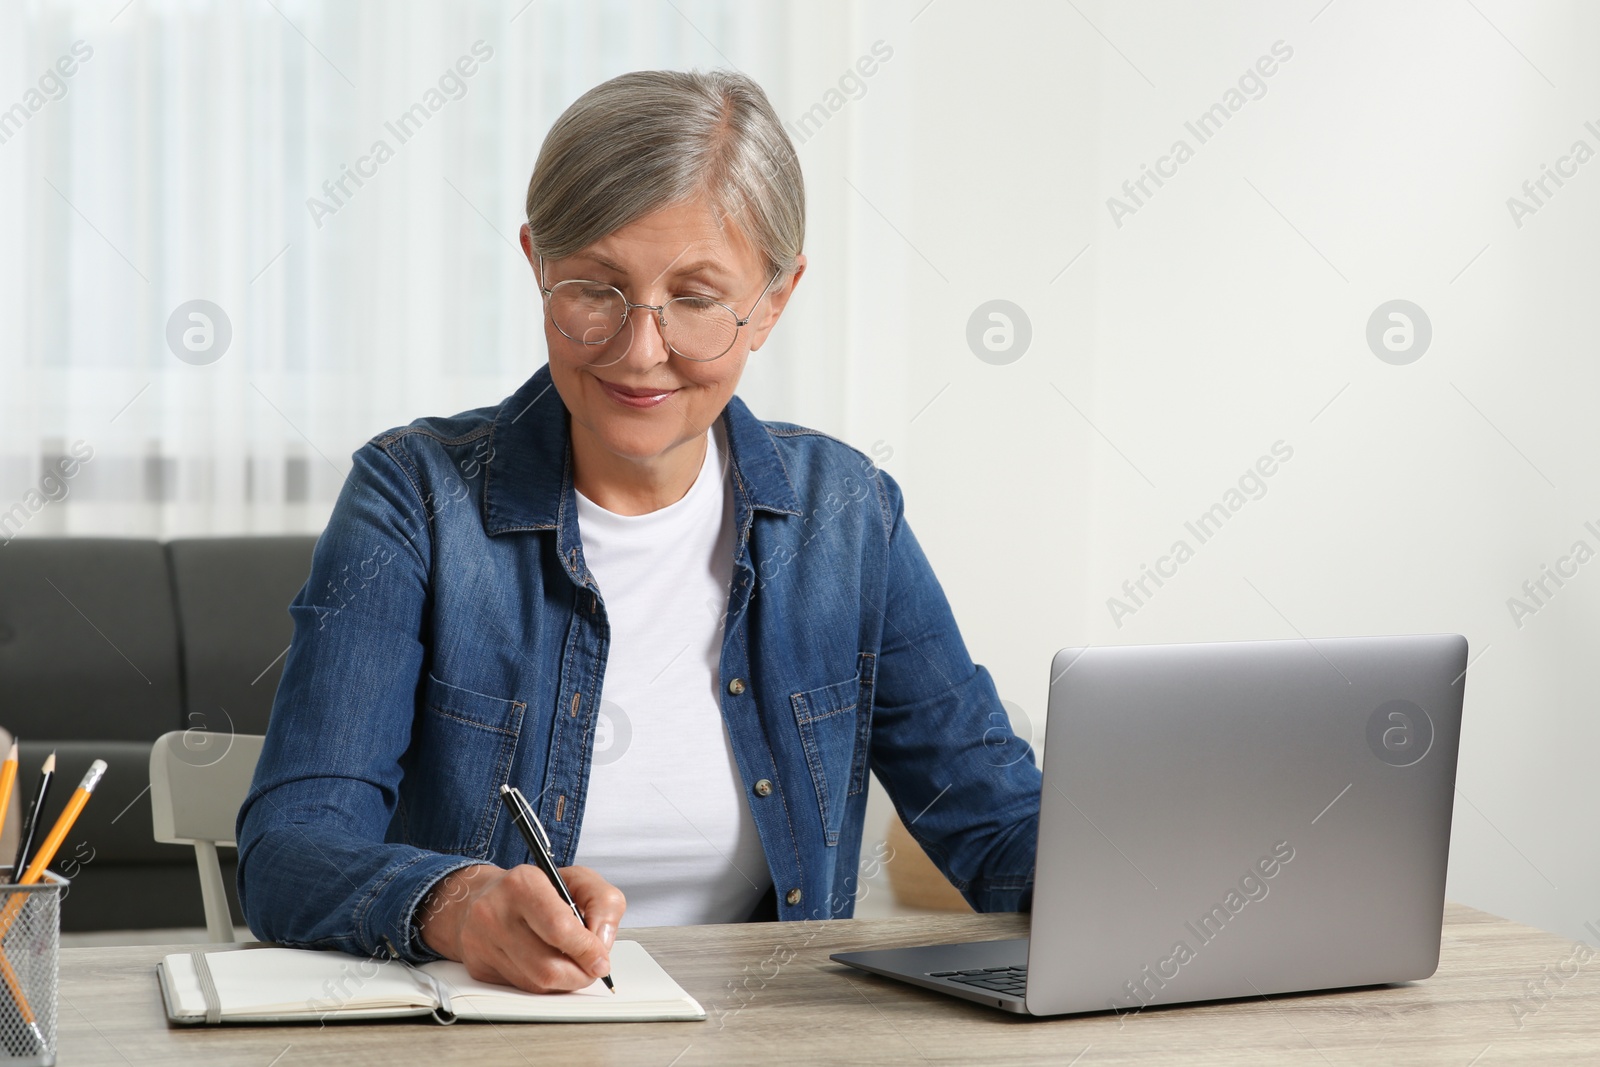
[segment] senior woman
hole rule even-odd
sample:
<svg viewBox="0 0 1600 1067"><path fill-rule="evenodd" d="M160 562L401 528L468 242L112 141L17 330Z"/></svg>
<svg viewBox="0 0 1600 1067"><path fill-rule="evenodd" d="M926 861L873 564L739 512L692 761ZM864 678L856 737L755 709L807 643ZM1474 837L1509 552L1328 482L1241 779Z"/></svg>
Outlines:
<svg viewBox="0 0 1600 1067"><path fill-rule="evenodd" d="M944 595L904 517L900 487L861 452L813 429L756 419L734 393L748 357L766 342L805 272L803 184L795 151L760 87L733 73L633 72L578 98L549 131L532 174L521 241L543 301L548 362L504 403L387 431L361 447L291 612L295 629L254 783L238 817L240 895L251 929L263 939L416 961L459 959L475 977L540 991L580 988L604 973L619 924L654 925L847 917L853 912L869 770L878 776L918 842L977 910L1017 910L1030 905L1040 781L1030 748L1011 733L989 673L971 662ZM497 799L503 782L515 783L535 806L587 926L563 906Z"/></svg>

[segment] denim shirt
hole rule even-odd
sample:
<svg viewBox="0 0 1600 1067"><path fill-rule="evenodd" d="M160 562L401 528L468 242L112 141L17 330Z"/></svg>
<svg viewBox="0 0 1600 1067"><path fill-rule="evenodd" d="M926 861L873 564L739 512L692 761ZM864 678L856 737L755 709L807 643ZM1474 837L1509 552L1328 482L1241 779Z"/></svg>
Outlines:
<svg viewBox="0 0 1600 1067"><path fill-rule="evenodd" d="M502 404L446 418L425 418L378 436L360 448L314 556L310 577L289 608L295 629L252 787L237 817L239 895L251 930L270 941L423 961L438 958L418 937L412 920L427 892L447 873L478 862L510 867L531 860L525 844L502 810L497 787L510 781L529 797L550 835L557 864L570 865L579 841L609 640L605 599L584 559L576 513L568 414L545 366ZM971 662L945 597L904 517L900 487L865 454L813 429L756 419L737 396L724 407L737 538L717 683L727 734L776 893L779 920L849 917L854 910L869 770L877 775L915 839L978 911L1020 910L1030 905L1041 779L1030 747L1012 733L989 672Z"/></svg>

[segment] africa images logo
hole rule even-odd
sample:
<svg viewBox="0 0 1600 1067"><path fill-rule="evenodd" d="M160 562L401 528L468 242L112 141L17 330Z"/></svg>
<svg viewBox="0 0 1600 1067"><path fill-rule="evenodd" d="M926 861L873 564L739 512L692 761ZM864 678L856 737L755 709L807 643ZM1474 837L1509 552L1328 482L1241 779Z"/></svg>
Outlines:
<svg viewBox="0 0 1600 1067"><path fill-rule="evenodd" d="M1392 700L1378 706L1367 719L1366 737L1369 748L1381 761L1396 767L1409 767L1421 761L1428 754L1434 739L1434 727L1426 711L1415 703L1404 700Z"/></svg>

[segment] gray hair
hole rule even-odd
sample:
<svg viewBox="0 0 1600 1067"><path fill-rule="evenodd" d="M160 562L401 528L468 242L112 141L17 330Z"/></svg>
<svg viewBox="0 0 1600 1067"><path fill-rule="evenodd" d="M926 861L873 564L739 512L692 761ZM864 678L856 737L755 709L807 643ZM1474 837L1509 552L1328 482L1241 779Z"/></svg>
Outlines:
<svg viewBox="0 0 1600 1067"><path fill-rule="evenodd" d="M744 74L714 69L710 72L638 71L620 75L587 91L566 109L546 135L529 183L525 207L534 251L548 258L563 258L655 211L705 192L725 217L733 219L766 261L768 271L793 271L804 237L804 190L799 157L762 88Z"/></svg>

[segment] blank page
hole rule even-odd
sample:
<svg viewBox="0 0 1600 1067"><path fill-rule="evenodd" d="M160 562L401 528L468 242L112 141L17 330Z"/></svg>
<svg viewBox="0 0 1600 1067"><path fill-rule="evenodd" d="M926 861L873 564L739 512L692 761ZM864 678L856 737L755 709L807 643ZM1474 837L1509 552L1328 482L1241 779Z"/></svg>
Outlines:
<svg viewBox="0 0 1600 1067"><path fill-rule="evenodd" d="M402 963L361 957L340 952L283 948L262 948L205 953L225 1018L303 1015L316 1019L332 1012L358 1014L434 1007L434 994ZM163 961L173 999L172 1013L179 1017L204 1017L206 1006L190 953L167 955Z"/></svg>
<svg viewBox="0 0 1600 1067"><path fill-rule="evenodd" d="M616 988L615 995L598 980L585 989L561 994L531 994L511 987L472 980L463 964L439 960L419 968L431 974L450 1001L447 1007L462 1019L481 1018L502 1021L641 1021L704 1019L704 1009L677 984L637 941L618 940L610 953L611 977Z"/></svg>

